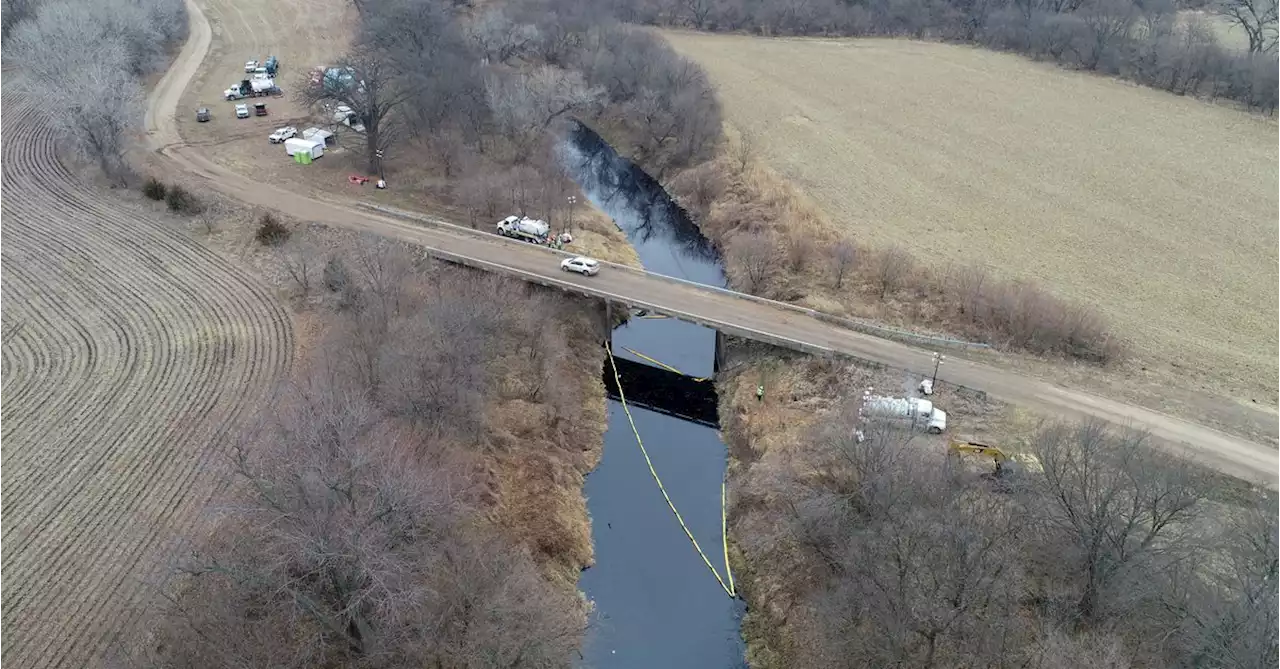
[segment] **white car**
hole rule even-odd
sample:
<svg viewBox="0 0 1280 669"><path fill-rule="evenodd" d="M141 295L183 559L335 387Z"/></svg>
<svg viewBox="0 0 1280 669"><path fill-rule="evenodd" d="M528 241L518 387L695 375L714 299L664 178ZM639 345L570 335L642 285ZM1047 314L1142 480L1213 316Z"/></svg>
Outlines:
<svg viewBox="0 0 1280 669"><path fill-rule="evenodd" d="M298 133L296 127L283 127L278 129L269 136L269 141L274 144L277 143L281 143L291 138L296 137Z"/></svg>
<svg viewBox="0 0 1280 669"><path fill-rule="evenodd" d="M235 107L235 114L238 119L244 119L249 118L250 114L249 109L247 104L236 104Z"/></svg>
<svg viewBox="0 0 1280 669"><path fill-rule="evenodd" d="M336 123L346 123L355 113L348 105L339 105L335 110L333 116L333 121Z"/></svg>
<svg viewBox="0 0 1280 669"><path fill-rule="evenodd" d="M259 66L258 61L254 60L250 60L245 63L245 67L244 72L249 73L254 72Z"/></svg>
<svg viewBox="0 0 1280 669"><path fill-rule="evenodd" d="M589 276L596 275L600 268L600 263L596 260L584 257L574 257L563 260L560 266L562 270L567 271L577 272L585 276Z"/></svg>

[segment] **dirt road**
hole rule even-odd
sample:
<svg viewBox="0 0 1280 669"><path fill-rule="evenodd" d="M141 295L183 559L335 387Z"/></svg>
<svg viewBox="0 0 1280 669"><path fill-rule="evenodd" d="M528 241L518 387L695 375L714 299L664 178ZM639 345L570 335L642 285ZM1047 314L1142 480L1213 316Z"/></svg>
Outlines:
<svg viewBox="0 0 1280 669"><path fill-rule="evenodd" d="M147 120L151 146L179 167L208 181L210 186L251 205L277 210L305 220L370 232L417 244L425 249L470 259L489 268L526 278L536 276L540 282L651 306L662 311L695 315L705 322L750 330L922 373L931 367L930 352L858 333L777 307L741 299L712 289L673 282L639 272L607 271L585 281L559 273L557 256L547 250L465 230L411 224L388 216L376 215L348 201L318 199L284 191L234 173L210 160L201 150L185 147L175 125L175 111L184 87L198 69L211 41L210 27L197 5L188 1L192 22L189 42L150 99ZM1116 424L1144 428L1191 456L1223 472L1276 487L1280 459L1274 449L1160 413L1060 387L980 363L952 360L940 375L941 379L985 391L1004 400L1056 416L1094 416Z"/></svg>
<svg viewBox="0 0 1280 669"><path fill-rule="evenodd" d="M130 628L176 538L197 531L208 501L226 479L219 449L228 429L264 396L291 364L293 342L289 315L266 289L138 203L130 203L84 183L58 162L55 137L39 110L7 92L3 95L3 269L4 339L2 348L4 473L3 484L3 664L7 667L97 667L118 637Z"/></svg>

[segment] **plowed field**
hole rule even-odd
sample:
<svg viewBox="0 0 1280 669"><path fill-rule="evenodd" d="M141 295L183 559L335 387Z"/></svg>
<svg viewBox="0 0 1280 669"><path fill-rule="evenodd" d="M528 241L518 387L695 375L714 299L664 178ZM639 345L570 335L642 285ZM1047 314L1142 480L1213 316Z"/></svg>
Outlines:
<svg viewBox="0 0 1280 669"><path fill-rule="evenodd" d="M1273 403L1276 391L1277 338L1277 127L1274 119L1023 58L965 46L882 39L775 39L673 32L667 38L709 70L730 121L755 139L762 159L818 202L832 220L870 242L903 245L934 267L983 265L1008 278L1037 280L1060 295L1099 306L1143 358L1168 365L1178 385Z"/></svg>
<svg viewBox="0 0 1280 669"><path fill-rule="evenodd" d="M227 480L221 446L229 428L259 403L292 362L290 316L263 286L141 208L81 182L58 161L55 138L38 112L17 96L4 93L2 134L3 300L2 417L3 459L3 664L6 668L95 666L133 621L175 538L197 530L209 498Z"/></svg>

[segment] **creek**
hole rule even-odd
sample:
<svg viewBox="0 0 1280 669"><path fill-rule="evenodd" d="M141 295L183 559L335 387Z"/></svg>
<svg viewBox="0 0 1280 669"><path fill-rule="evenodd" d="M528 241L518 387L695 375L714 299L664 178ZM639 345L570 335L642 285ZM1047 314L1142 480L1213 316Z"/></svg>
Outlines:
<svg viewBox="0 0 1280 669"><path fill-rule="evenodd" d="M699 412L679 410L662 413L628 403L635 430L619 402L610 398L603 455L599 466L587 477L585 488L591 519L596 564L581 575L579 585L595 605L583 654L586 667L629 669L736 669L746 666L740 628L745 605L727 595L689 541L653 479L636 439L638 432L667 491L697 541L722 577L726 572L721 526L721 487L728 456L714 420L691 422L671 413L689 416ZM634 246L645 270L723 288L726 280L715 249L655 180L617 153L591 129L576 123L561 148L563 161L588 198L611 217ZM643 365L652 365L634 351L696 378L713 376L715 331L675 319L633 318L613 332L614 356ZM645 371L634 368L625 376L623 391L644 397L646 388L627 389L626 383L644 383Z"/></svg>

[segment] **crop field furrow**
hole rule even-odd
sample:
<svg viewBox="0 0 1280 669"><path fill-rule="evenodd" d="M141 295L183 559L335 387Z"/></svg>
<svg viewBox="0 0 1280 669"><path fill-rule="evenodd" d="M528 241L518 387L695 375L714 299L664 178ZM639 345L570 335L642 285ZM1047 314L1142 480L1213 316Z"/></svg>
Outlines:
<svg viewBox="0 0 1280 669"><path fill-rule="evenodd" d="M81 590L96 591L96 588L91 587L85 588L74 588L64 581L59 583L61 588L69 588L69 590ZM125 500L132 499L132 491L126 490L121 490ZM104 524L108 518L100 516L96 518L97 524ZM173 319L173 315L163 315L161 322L167 322ZM126 468L138 468L132 463L123 463L122 466ZM119 503L112 503L111 507L116 508L120 508ZM125 439L132 439L132 435L125 435ZM92 604L89 600L81 604ZM122 510L133 510L124 507ZM50 640L50 643L54 643L57 640ZM182 393L179 392L178 397L182 397ZM60 611L60 613L68 613L68 611ZM136 477L137 482L142 477ZM80 527L86 527L83 523ZM160 367L168 368L168 366L162 366ZM119 516L119 513L114 515ZM110 534L115 535L114 532Z"/></svg>
<svg viewBox="0 0 1280 669"><path fill-rule="evenodd" d="M98 661L134 622L176 539L197 530L209 499L227 480L223 451L228 431L258 405L292 362L292 331L288 315L267 290L216 255L137 207L80 181L57 160L55 137L25 100L6 94L3 130L3 257L5 314L3 424L7 473L1 486L8 523L4 526L3 664L16 667L75 667Z"/></svg>

